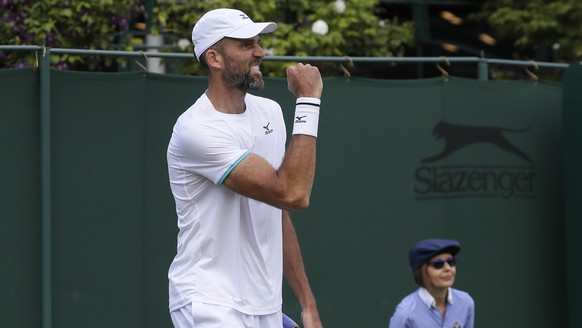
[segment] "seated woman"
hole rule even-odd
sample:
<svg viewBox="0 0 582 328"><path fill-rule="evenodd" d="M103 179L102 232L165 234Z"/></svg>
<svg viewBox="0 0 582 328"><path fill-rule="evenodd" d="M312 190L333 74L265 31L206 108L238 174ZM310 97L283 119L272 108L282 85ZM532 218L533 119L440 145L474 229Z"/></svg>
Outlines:
<svg viewBox="0 0 582 328"><path fill-rule="evenodd" d="M460 328L474 328L474 301L468 293L452 288L456 274L456 256L460 249L460 243L454 240L428 239L419 242L410 249L409 259L416 284L420 286L418 290L405 297L398 305L390 321L389 328L429 328L433 327Z"/></svg>

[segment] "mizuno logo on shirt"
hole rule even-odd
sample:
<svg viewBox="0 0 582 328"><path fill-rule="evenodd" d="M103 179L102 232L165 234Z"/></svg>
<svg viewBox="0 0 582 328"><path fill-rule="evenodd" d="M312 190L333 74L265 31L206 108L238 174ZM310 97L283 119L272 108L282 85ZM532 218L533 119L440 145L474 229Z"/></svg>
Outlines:
<svg viewBox="0 0 582 328"><path fill-rule="evenodd" d="M265 130L265 135L267 135L273 132L273 131L274 130L269 128L270 122L268 122L267 125L263 126L263 127L266 131Z"/></svg>

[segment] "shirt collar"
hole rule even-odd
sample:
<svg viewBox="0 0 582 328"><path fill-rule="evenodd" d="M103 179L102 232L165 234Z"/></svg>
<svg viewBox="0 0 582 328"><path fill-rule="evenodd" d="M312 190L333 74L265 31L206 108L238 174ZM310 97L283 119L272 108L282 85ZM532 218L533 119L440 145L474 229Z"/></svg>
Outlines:
<svg viewBox="0 0 582 328"><path fill-rule="evenodd" d="M432 295L428 292L428 290L423 287L420 287L418 293L420 298L423 302L425 304L430 308L436 306L436 301ZM447 301L449 304L453 304L453 298L451 290L451 288L448 288L447 297Z"/></svg>

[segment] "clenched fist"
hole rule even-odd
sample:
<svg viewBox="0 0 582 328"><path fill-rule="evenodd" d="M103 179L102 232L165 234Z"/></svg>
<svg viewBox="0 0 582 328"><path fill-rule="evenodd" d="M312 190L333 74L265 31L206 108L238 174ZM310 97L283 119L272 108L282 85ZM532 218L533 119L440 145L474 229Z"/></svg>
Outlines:
<svg viewBox="0 0 582 328"><path fill-rule="evenodd" d="M318 68L309 64L298 63L297 65L290 66L286 69L288 84L288 89L297 97L304 97L321 98L323 87L323 82Z"/></svg>

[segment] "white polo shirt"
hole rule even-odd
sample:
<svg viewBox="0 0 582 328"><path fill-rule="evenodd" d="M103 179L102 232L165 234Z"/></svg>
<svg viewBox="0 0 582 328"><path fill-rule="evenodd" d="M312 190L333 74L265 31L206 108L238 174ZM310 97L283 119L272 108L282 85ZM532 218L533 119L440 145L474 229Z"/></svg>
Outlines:
<svg viewBox="0 0 582 328"><path fill-rule="evenodd" d="M198 301L231 307L241 312L252 315L272 314L282 308L282 210L238 194L221 184L232 169L251 152L265 158L275 169L280 167L285 152L286 130L280 106L272 100L247 94L245 99L246 111L242 114L226 114L216 110L205 94L180 116L175 124L167 152L170 186L175 199L179 230L176 255L169 269L169 306L170 312L192 301Z"/></svg>

